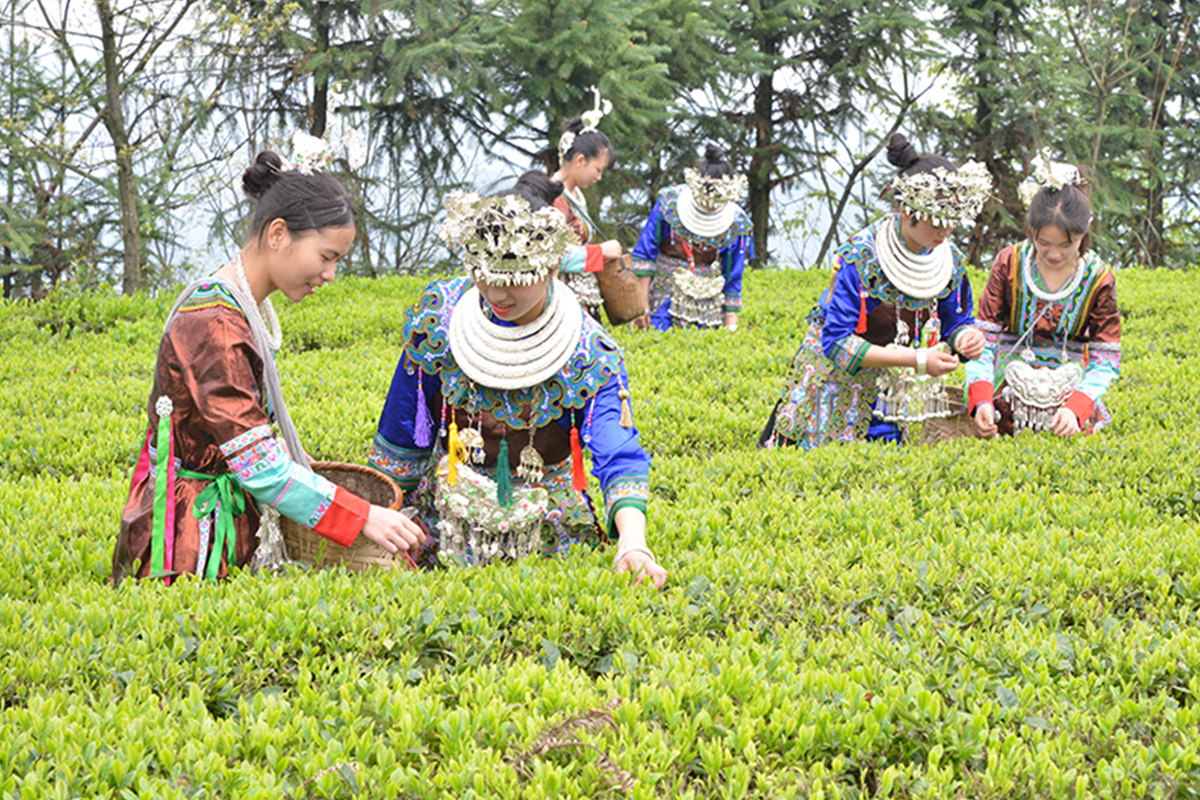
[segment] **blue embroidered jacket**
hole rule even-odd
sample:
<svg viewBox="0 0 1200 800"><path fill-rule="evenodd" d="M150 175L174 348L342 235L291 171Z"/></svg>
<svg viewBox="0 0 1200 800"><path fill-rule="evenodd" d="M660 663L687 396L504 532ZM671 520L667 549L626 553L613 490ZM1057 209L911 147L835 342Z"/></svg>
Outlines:
<svg viewBox="0 0 1200 800"><path fill-rule="evenodd" d="M637 427L621 427L621 389L629 384L620 348L600 325L585 314L579 344L561 370L545 382L529 388L504 391L476 385L460 369L449 346L449 321L455 305L471 283L466 277L430 283L418 302L406 312L405 350L398 364L379 423L370 463L390 473L406 491L415 487L430 461L434 446L418 447L413 432L419 402L425 404L433 421L440 418L442 410L429 405L439 393L450 406L475 413L487 411L512 428L542 427L552 423L569 430L573 419L579 427L581 443L592 452L592 471L605 493L608 530L613 531L612 518L619 509L630 505L645 511L649 490L650 457L639 444Z"/></svg>

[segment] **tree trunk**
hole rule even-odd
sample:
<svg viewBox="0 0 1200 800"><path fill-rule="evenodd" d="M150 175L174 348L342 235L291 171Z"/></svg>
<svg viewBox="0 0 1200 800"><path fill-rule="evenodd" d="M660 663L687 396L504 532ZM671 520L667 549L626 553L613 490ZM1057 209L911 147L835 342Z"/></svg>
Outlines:
<svg viewBox="0 0 1200 800"><path fill-rule="evenodd" d="M113 25L114 15L108 0L95 0L100 23L105 77L106 106L104 112L104 121L113 144L116 158L119 196L122 219L122 236L124 248L122 291L129 295L142 287L140 223L136 180L133 169L133 154L129 144L127 127L123 112L116 38Z"/></svg>
<svg viewBox="0 0 1200 800"><path fill-rule="evenodd" d="M324 136L327 125L329 79L329 70L327 67L314 74L314 88L310 134L319 138ZM329 2L317 2L315 10L316 16L315 23L318 53L324 54L328 52L330 43Z"/></svg>
<svg viewBox="0 0 1200 800"><path fill-rule="evenodd" d="M779 36L766 36L760 40L760 52L768 57L769 69L758 76L755 92L754 113L752 119L755 137L755 145L748 175L750 215L753 226L754 258L750 264L759 269L768 263L769 255L770 199L775 158L774 149L774 102L773 79L775 73L774 58L778 53L780 42Z"/></svg>

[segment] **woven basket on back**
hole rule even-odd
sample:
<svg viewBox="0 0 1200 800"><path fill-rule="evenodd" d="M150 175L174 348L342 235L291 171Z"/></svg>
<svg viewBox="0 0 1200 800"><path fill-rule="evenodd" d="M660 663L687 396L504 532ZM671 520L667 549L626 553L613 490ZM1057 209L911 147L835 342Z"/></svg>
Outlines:
<svg viewBox="0 0 1200 800"><path fill-rule="evenodd" d="M620 258L605 261L603 271L596 273L605 313L611 325L615 326L624 324L647 313L647 303L636 275L632 269L632 255L626 254Z"/></svg>
<svg viewBox="0 0 1200 800"><path fill-rule="evenodd" d="M403 550L394 555L360 534L347 548L326 539L287 517L280 517L281 531L290 559L304 562L316 567L342 565L353 571L361 571L376 567L386 569L395 568L410 569L415 567ZM334 462L312 462L311 469L336 484L376 505L397 510L401 507L403 496L399 487L389 476L365 466Z"/></svg>

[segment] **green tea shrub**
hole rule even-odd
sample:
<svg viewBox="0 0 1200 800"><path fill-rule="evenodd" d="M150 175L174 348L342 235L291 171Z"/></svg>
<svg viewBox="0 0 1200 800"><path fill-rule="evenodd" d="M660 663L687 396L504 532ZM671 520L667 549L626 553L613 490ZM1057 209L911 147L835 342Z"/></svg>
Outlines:
<svg viewBox="0 0 1200 800"><path fill-rule="evenodd" d="M1116 423L1096 437L950 441L932 449L869 444L764 452L754 444L827 275L752 272L739 332L615 333L628 356L637 425L654 458L648 537L672 576L664 593L636 589L611 570L611 551L577 552L564 559L425 573L288 569L280 575L240 573L222 584L128 582L115 592L105 583L130 473L145 431L145 411L159 335L171 298L80 297L0 308L0 653L0 797L423 797L1185 798L1200 795L1200 574L1198 452L1190 417L1199 354L1189 317L1200 280L1189 273L1121 272L1124 375L1106 397ZM279 359L285 394L311 456L362 463L399 355L402 314L424 285L423 279L340 280L299 306L279 305L286 338Z"/></svg>

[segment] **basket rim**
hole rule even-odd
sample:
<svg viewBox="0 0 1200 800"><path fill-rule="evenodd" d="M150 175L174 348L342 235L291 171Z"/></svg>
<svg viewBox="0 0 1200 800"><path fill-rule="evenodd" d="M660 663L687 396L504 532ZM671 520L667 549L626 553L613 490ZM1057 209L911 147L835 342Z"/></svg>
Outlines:
<svg viewBox="0 0 1200 800"><path fill-rule="evenodd" d="M388 506L391 510L398 510L403 506L404 492L392 477L380 471L369 466L347 462L327 461L311 461L309 467L314 473L321 469L334 469L359 473L381 479L393 490L393 495L396 499L392 505Z"/></svg>

